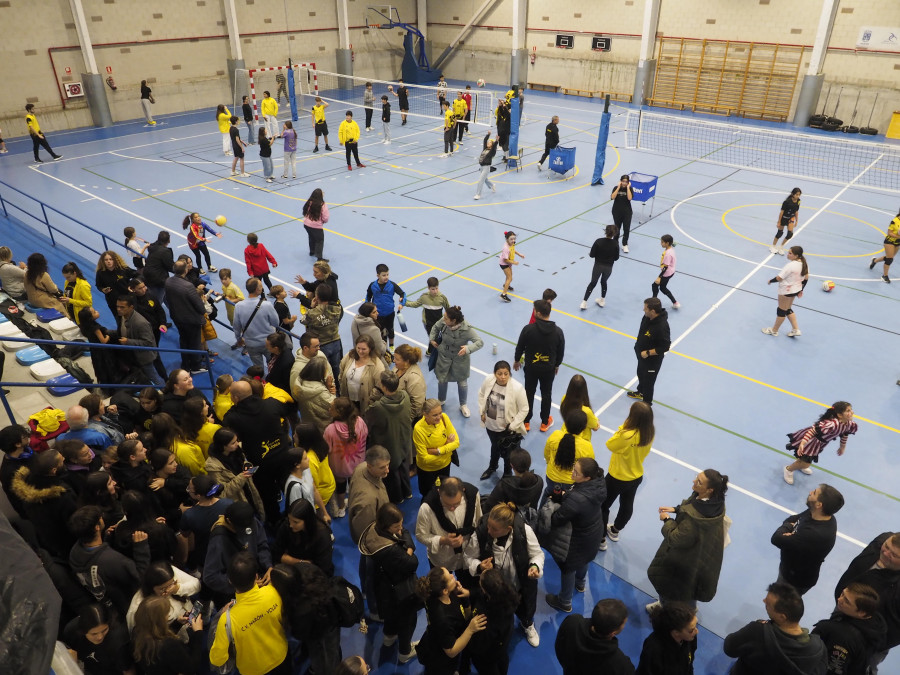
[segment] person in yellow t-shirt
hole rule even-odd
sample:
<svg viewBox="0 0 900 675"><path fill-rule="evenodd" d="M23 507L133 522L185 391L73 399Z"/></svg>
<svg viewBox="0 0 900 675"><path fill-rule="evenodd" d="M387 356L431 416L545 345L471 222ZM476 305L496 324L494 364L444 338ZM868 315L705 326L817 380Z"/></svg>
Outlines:
<svg viewBox="0 0 900 675"><path fill-rule="evenodd" d="M30 103L25 106L26 112L27 113L25 119L33 144L34 159L36 163L43 163L39 156L39 146L47 150L55 161L63 157L55 153L49 144L40 128L37 118L34 104Z"/></svg>
<svg viewBox="0 0 900 675"><path fill-rule="evenodd" d="M227 107L223 104L218 104L216 114L216 119L220 133L222 134L223 150L224 154L229 156L232 155L232 143L230 134L231 126L231 114Z"/></svg>
<svg viewBox="0 0 900 675"><path fill-rule="evenodd" d="M223 666L228 660L230 642L234 644L236 668L243 675L264 675L268 673L291 673L291 664L287 640L282 619L284 602L275 587L269 584L271 569L265 573L262 588L257 584L258 560L250 551L241 551L233 557L228 567L227 578L235 592L235 599L228 609L220 614L217 625L213 628L215 636L209 655L210 662L215 666ZM231 640L228 635L227 624L229 617L231 625Z"/></svg>
<svg viewBox="0 0 900 675"><path fill-rule="evenodd" d="M454 150L456 129L455 131L456 121L456 116L450 107L450 103L445 100L442 103L442 108L444 115L444 123L443 127L444 139L444 152L440 157L452 156Z"/></svg>
<svg viewBox="0 0 900 675"><path fill-rule="evenodd" d="M221 268L218 272L222 288L222 297L231 302L226 304L226 312L228 317L229 323L233 323L234 315L234 308L235 304L245 299L245 297L237 284L232 281L232 271L228 268Z"/></svg>
<svg viewBox="0 0 900 675"><path fill-rule="evenodd" d="M456 125L458 132L458 145L462 146L463 135L467 130L468 126L468 122L464 121L466 119L469 108L464 96L463 91L458 91L458 96L453 102L453 109L454 115L457 121Z"/></svg>
<svg viewBox="0 0 900 675"><path fill-rule="evenodd" d="M339 142L345 147L347 166L348 170L352 170L351 159L351 152L356 162L358 168L365 168L365 165L360 162L358 151L358 141L360 137L360 127L353 119L352 111L347 110L345 120L341 124L339 128Z"/></svg>
<svg viewBox="0 0 900 675"><path fill-rule="evenodd" d="M267 135L272 138L281 137L278 133L277 118L279 107L278 103L271 95L269 91L264 91L264 97L261 102L261 112L264 118Z"/></svg>
<svg viewBox="0 0 900 675"><path fill-rule="evenodd" d="M644 402L638 401L631 405L628 417L611 438L606 441L606 446L612 454L606 478L607 496L602 506L604 539L601 543L601 550L606 550L606 536L612 541L618 541L620 532L632 517L635 494L643 478L643 463L650 451L655 434L652 407ZM608 525L611 506L619 498L619 509L613 523Z"/></svg>
<svg viewBox="0 0 900 675"><path fill-rule="evenodd" d="M544 454L547 466L546 481L546 487L541 504L555 491L568 491L573 487L572 471L576 459L587 457L595 458L592 444L581 436L586 427L587 417L583 410L578 409L569 413L565 419L565 430L559 430L551 434L545 445Z"/></svg>
<svg viewBox="0 0 900 675"><path fill-rule="evenodd" d="M328 128L325 116L325 109L329 106L328 102L323 101L320 97L315 97L315 103L312 107L312 111L311 116L315 134L315 145L313 150L314 154L320 150L318 144L320 135L324 137L326 151L333 151L328 140Z"/></svg>
<svg viewBox="0 0 900 675"><path fill-rule="evenodd" d="M441 402L437 399L427 399L423 405L423 416L415 425L413 431L413 444L415 449L419 490L423 498L429 493L439 477L450 475L450 466L454 450L458 449L460 442L457 433L448 416L443 413Z"/></svg>

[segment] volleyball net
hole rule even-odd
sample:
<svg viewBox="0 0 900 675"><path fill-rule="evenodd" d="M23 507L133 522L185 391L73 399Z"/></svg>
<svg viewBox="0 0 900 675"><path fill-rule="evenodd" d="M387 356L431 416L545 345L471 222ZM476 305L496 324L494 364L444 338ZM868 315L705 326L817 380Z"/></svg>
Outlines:
<svg viewBox="0 0 900 675"><path fill-rule="evenodd" d="M835 183L846 185L854 181L855 185L891 191L900 191L900 148L882 143L857 141L844 137L830 138L804 133L797 133L641 111L629 111L626 120L626 147L691 160L697 160L725 166Z"/></svg>
<svg viewBox="0 0 900 675"><path fill-rule="evenodd" d="M399 118L400 108L399 89L401 85L397 82L337 74L319 70L309 66L299 66L295 78L297 94L303 93L302 109L310 110L316 95L333 105L340 104L339 113L346 109L353 110L356 118L364 107L364 95L367 83L371 83L374 97L375 118L380 120L381 97L387 94L393 115ZM460 89L435 87L413 84L404 84L407 90L408 110L407 115L414 118L429 118L434 121L443 117L439 101L439 94L443 91L448 103L457 98ZM491 127L496 96L492 92L479 88L466 91L472 96L470 125L486 128ZM301 107L299 95L297 108Z"/></svg>

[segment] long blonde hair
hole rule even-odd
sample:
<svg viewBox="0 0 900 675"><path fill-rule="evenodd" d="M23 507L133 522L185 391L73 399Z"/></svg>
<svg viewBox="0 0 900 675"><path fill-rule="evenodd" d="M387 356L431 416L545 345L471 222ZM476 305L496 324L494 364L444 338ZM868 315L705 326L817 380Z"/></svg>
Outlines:
<svg viewBox="0 0 900 675"><path fill-rule="evenodd" d="M135 661L151 664L157 660L158 653L163 641L168 638L176 638L175 633L170 629L168 617L170 609L170 601L168 597L151 595L145 598L137 608L132 638Z"/></svg>

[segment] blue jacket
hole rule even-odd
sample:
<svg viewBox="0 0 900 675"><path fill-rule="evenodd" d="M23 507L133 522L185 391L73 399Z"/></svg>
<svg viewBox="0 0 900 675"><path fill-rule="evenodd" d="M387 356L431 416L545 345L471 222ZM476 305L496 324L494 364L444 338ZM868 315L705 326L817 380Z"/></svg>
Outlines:
<svg viewBox="0 0 900 675"><path fill-rule="evenodd" d="M377 280L371 283L367 290L366 297L366 302L373 302L375 305L380 316L392 314L395 312L393 301L393 296L395 293L401 297L401 304L405 303L405 294L399 286L388 280L382 289Z"/></svg>
<svg viewBox="0 0 900 675"><path fill-rule="evenodd" d="M260 300L252 297L235 305L233 323L235 337L239 339L243 336L245 344L250 347L259 347L264 346L268 335L277 331L280 323L276 310L270 302L263 300L251 322L250 318Z"/></svg>

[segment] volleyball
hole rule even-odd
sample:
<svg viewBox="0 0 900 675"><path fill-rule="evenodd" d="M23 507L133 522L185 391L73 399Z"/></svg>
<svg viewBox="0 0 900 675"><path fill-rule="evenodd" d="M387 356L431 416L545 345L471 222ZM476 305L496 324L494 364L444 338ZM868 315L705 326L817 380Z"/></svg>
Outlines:
<svg viewBox="0 0 900 675"><path fill-rule="evenodd" d="M835 284L832 280L828 280L823 282L822 287L823 291L827 292L831 292L835 287Z"/></svg>
<svg viewBox="0 0 900 675"><path fill-rule="evenodd" d="M477 86L483 88L485 85L485 80L481 78L480 77L477 81Z"/></svg>
<svg viewBox="0 0 900 675"><path fill-rule="evenodd" d="M226 217L222 215L218 215L215 219L215 223L220 226L224 226L225 225L227 221Z"/></svg>
<svg viewBox="0 0 900 675"><path fill-rule="evenodd" d="M388 85L387 89L392 92L393 91L393 87L392 85Z"/></svg>

